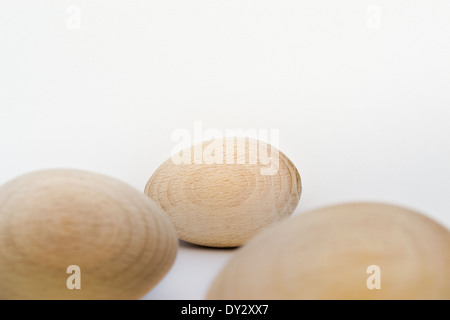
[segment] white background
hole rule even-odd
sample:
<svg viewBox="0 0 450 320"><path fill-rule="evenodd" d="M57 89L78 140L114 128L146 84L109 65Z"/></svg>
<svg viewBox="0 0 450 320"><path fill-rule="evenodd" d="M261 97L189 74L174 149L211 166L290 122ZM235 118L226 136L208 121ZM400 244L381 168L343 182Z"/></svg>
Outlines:
<svg viewBox="0 0 450 320"><path fill-rule="evenodd" d="M29 171L57 167L90 170L119 178L142 191L148 179L160 164L169 157L176 143L171 134L180 127L193 133L194 121L201 121L204 129L279 129L280 149L297 165L303 180L303 195L295 215L326 205L347 201L366 200L389 202L418 210L450 227L450 0L351 1L181 0L177 1L59 0L0 0L0 184ZM145 299L203 299L210 282L234 251L202 248L182 243L176 263L169 274Z"/></svg>

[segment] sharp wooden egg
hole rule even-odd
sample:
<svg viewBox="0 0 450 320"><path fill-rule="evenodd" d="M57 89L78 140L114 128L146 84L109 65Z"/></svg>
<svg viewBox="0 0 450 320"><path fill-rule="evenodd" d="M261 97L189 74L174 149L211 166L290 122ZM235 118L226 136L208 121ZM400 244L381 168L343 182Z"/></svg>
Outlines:
<svg viewBox="0 0 450 320"><path fill-rule="evenodd" d="M212 285L207 297L211 299L401 299L450 299L450 232L444 227L422 215L407 209L389 205L370 203L357 203L328 207L291 218L259 234L237 253L221 272Z"/></svg>
<svg viewBox="0 0 450 320"><path fill-rule="evenodd" d="M268 144L248 138L221 138L193 146L175 155L162 164L148 181L145 193L159 204L169 216L175 227L180 239L199 245L215 247L233 247L242 245L259 232L273 223L292 214L298 204L301 193L301 182L299 173L291 161L280 151Z"/></svg>
<svg viewBox="0 0 450 320"><path fill-rule="evenodd" d="M0 299L136 299L142 297L167 273L174 261L178 246L176 233L167 216L153 201L133 188L115 179L89 172L70 170L49 170L24 175L0 187ZM78 273L73 269L68 266L79 267ZM80 289L71 285L77 285Z"/></svg>

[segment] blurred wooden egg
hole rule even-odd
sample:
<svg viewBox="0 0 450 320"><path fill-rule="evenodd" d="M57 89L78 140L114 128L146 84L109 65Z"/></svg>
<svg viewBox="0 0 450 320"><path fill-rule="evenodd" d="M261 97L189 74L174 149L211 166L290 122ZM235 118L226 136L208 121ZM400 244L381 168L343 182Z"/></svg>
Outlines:
<svg viewBox="0 0 450 320"><path fill-rule="evenodd" d="M218 276L209 291L208 299L360 299L450 299L450 231L426 217L412 211L394 206L370 203L356 203L328 207L295 217L281 223L263 232L252 240L235 255Z"/></svg>
<svg viewBox="0 0 450 320"><path fill-rule="evenodd" d="M247 138L221 138L193 146L175 155L162 164L148 181L145 193L159 204L169 216L176 229L180 239L199 245L215 247L230 247L241 246L263 229L275 222L292 214L298 204L301 193L301 182L299 173L291 161L280 151L268 144Z"/></svg>
<svg viewBox="0 0 450 320"><path fill-rule="evenodd" d="M167 216L153 201L133 188L117 180L89 172L70 170L49 170L24 175L0 187L0 299L136 299L142 297L167 273L174 261L178 246L176 233ZM78 278L73 278L80 289L71 286L70 276L75 275L76 270L68 266L79 266Z"/></svg>

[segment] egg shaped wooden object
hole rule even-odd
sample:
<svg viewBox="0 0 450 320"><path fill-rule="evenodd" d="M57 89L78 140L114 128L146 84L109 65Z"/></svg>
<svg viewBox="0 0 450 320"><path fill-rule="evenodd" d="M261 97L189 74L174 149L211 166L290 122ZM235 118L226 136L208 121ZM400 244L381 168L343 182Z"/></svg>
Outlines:
<svg viewBox="0 0 450 320"><path fill-rule="evenodd" d="M234 247L242 245L259 232L273 223L292 214L298 204L301 193L301 182L299 173L291 161L282 153L270 145L260 141L246 138L221 138L195 145L176 154L161 165L147 183L145 193L159 204L169 216L176 229L180 239L199 245L214 247Z"/></svg>
<svg viewBox="0 0 450 320"><path fill-rule="evenodd" d="M176 233L167 216L153 201L130 186L112 178L88 172L72 170L47 170L28 174L15 179L0 187L0 299L138 299L147 293L167 273L174 261L178 246Z"/></svg>
<svg viewBox="0 0 450 320"><path fill-rule="evenodd" d="M450 299L450 233L446 228L424 216L404 208L388 205L372 203L355 203L324 208L289 219L263 232L238 251L217 277L208 293L208 299L262 299L446 299Z"/></svg>

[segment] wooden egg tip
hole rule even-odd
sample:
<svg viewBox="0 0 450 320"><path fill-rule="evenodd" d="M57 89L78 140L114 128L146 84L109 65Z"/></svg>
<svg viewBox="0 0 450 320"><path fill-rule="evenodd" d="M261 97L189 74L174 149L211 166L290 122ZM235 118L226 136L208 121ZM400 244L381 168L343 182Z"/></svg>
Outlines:
<svg viewBox="0 0 450 320"><path fill-rule="evenodd" d="M175 260L178 244L176 233L165 213L152 201L135 189L116 179L93 173L75 170L49 170L31 173L15 179L0 187L0 299L138 299L151 290L169 270ZM78 273L79 278L70 279L69 272Z"/></svg>
<svg viewBox="0 0 450 320"><path fill-rule="evenodd" d="M244 244L255 235L270 225L292 214L299 202L302 189L300 176L294 164L279 150L268 144L254 139L236 137L216 139L192 146L174 155L160 166L147 183L145 193L163 208L176 228L179 239L199 245L214 247L236 247Z"/></svg>
<svg viewBox="0 0 450 320"><path fill-rule="evenodd" d="M416 300L429 299L450 299L450 231L432 220L414 211L396 206L376 203L353 203L328 207L290 218L262 232L240 249L219 274L209 289L207 299L253 300L298 299L410 299Z"/></svg>

